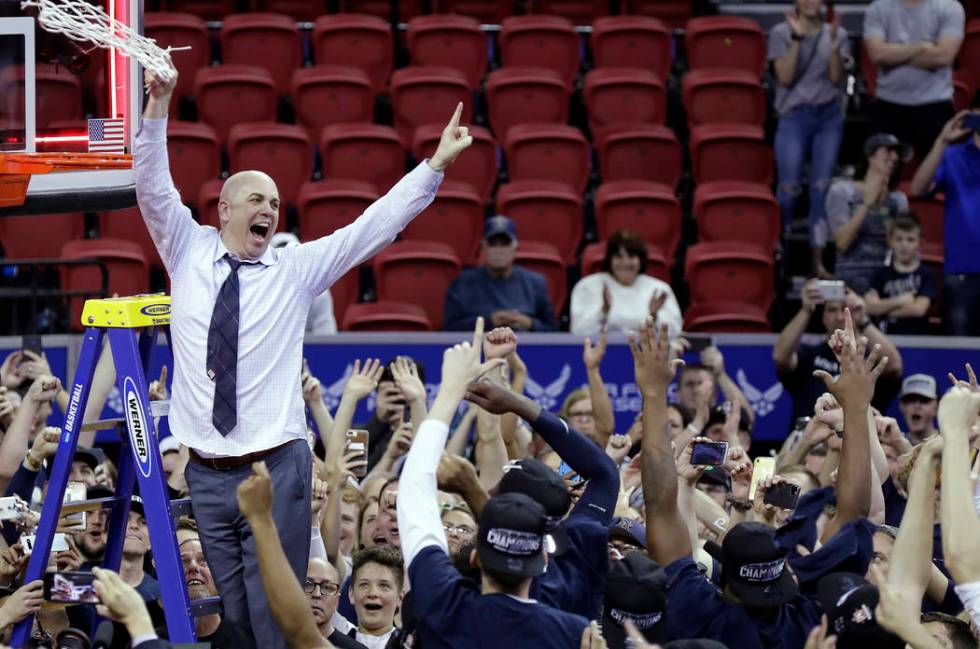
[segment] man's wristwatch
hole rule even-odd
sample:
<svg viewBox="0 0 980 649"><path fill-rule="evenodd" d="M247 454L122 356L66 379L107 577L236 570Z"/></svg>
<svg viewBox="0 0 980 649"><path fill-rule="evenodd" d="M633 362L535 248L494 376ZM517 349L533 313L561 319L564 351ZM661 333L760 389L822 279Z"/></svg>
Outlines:
<svg viewBox="0 0 980 649"><path fill-rule="evenodd" d="M746 512L752 509L751 503L747 501L738 500L730 496L725 501L735 510L743 512Z"/></svg>
<svg viewBox="0 0 980 649"><path fill-rule="evenodd" d="M42 467L42 463L35 461L29 453L25 457L23 464L25 468L31 471L36 472L40 471Z"/></svg>

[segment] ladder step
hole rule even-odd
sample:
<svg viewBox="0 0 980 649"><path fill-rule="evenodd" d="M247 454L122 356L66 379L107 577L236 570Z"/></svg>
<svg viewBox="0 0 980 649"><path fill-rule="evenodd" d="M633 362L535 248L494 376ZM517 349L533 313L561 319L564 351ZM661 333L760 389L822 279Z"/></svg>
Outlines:
<svg viewBox="0 0 980 649"><path fill-rule="evenodd" d="M117 502L118 498L114 496L68 503L62 506L61 515L86 511L96 511L103 508L111 507ZM171 500L171 509L175 518L192 515L191 501L189 497Z"/></svg>
<svg viewBox="0 0 980 649"><path fill-rule="evenodd" d="M222 612L222 605L220 596L214 596L190 601L190 610L193 617L200 617Z"/></svg>
<svg viewBox="0 0 980 649"><path fill-rule="evenodd" d="M118 424L125 424L125 418L111 418L109 419L93 421L84 423L81 428L82 432L93 431L107 430L115 428ZM155 418L164 417L169 415L170 400L150 401L150 410L151 416Z"/></svg>

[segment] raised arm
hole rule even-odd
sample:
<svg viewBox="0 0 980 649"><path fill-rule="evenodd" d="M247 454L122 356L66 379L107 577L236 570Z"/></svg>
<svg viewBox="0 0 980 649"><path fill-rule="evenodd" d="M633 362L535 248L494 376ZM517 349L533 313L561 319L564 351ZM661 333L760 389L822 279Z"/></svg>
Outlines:
<svg viewBox="0 0 980 649"><path fill-rule="evenodd" d="M571 515L591 515L606 525L611 521L619 491L619 475L615 465L608 455L591 440L561 419L547 411L526 397L515 393L504 387L484 382L468 386L466 399L491 412L512 412L529 423L532 427L570 467L574 471L588 482L579 501Z"/></svg>
<svg viewBox="0 0 980 649"><path fill-rule="evenodd" d="M481 317L477 322L472 341L456 345L444 351L440 387L427 418L420 427L415 440L407 456L399 481L398 525L401 538L401 548L406 567L410 567L413 560L424 548L435 545L448 552L446 536L442 525L437 497L437 477L438 469L448 435L449 426L470 382L504 363L499 359L480 364L480 355L484 325Z"/></svg>
<svg viewBox="0 0 980 649"><path fill-rule="evenodd" d="M748 413L751 421L755 422L755 413L750 401L727 372L725 367L723 354L716 346L712 345L701 352L700 356L701 364L710 369L714 377L715 383L721 391L726 401L730 401L733 405L732 409L737 415L743 407Z"/></svg>
<svg viewBox="0 0 980 649"><path fill-rule="evenodd" d="M335 231L329 236L300 245L294 252L298 272L311 295L318 296L346 272L377 253L392 242L400 231L431 203L443 178L443 171L473 142L467 127L459 125L463 106L461 101L442 133L439 144L432 157L407 174L384 195L373 203L354 223Z"/></svg>
<svg viewBox="0 0 980 649"><path fill-rule="evenodd" d="M389 366L396 384L405 396L406 404L410 409L414 430L417 431L418 427L427 416L427 396L425 386L419 377L417 367L411 358L400 356Z"/></svg>
<svg viewBox="0 0 980 649"><path fill-rule="evenodd" d="M601 448L605 448L611 435L615 432L615 419L611 401L600 371L601 364L606 352L608 335L607 329L603 327L596 344L592 345L590 338L585 338L583 342L583 362L586 368L596 434L595 442Z"/></svg>
<svg viewBox="0 0 980 649"><path fill-rule="evenodd" d="M636 381L643 397L643 434L641 446L641 468L648 546L652 558L664 567L680 558L691 555L692 548L686 525L677 505L678 478L667 426L667 389L673 378L676 370L684 361L670 359L667 326L661 326L659 338L654 330L652 322L648 320L641 329L638 337L631 335L629 343L633 358Z"/></svg>
<svg viewBox="0 0 980 649"><path fill-rule="evenodd" d="M911 195L916 196L924 196L935 189L935 177L946 149L948 145L966 136L970 131L964 127L963 120L970 110L962 110L944 125L943 129L937 137L932 148L917 169L911 182Z"/></svg>
<svg viewBox="0 0 980 649"><path fill-rule="evenodd" d="M35 379L28 390L14 419L0 443L0 488L5 489L8 483L27 454L29 440L33 429L36 416L43 403L53 400L61 387L59 379L49 375L43 375Z"/></svg>
<svg viewBox="0 0 980 649"><path fill-rule="evenodd" d="M817 304L821 299L820 291L817 285L818 280L814 278L808 281L804 286L801 292L801 309L790 321L780 333L773 347L773 358L777 371L783 373L789 373L795 371L798 361L796 351L809 323Z"/></svg>
<svg viewBox="0 0 980 649"><path fill-rule="evenodd" d="M276 596L267 598L272 616L290 647L297 649L333 647L319 632L303 590L292 570L283 550L271 511L273 494L273 485L264 461L253 464L253 474L237 487L237 501L242 514L250 525L255 543L261 577L265 591Z"/></svg>
<svg viewBox="0 0 980 649"><path fill-rule="evenodd" d="M980 521L973 503L969 459L969 439L971 428L975 425L980 404L980 390L975 390L964 382L960 382L941 399L939 407L939 420L940 430L945 441L942 456L942 472L940 514L944 556L954 580L959 584L974 584L980 581ZM976 387L976 380L970 369L972 384Z"/></svg>
<svg viewBox="0 0 980 649"><path fill-rule="evenodd" d="M844 432L837 485L837 511L824 530L821 540L824 544L847 522L868 515L870 510L871 467L868 418L867 414L874 391L875 384L888 361L888 357L880 357L880 346L875 345L866 360L865 353L868 342L866 338L856 338L851 312L848 308L845 312L845 327L842 338L843 344L840 354L840 376L835 378L823 370L814 371L814 376L820 378L842 406L844 418Z"/></svg>
<svg viewBox="0 0 980 649"><path fill-rule="evenodd" d="M150 69L144 72L148 98L143 120L134 142L133 153L134 181L139 208L152 238L168 271L172 270L189 248L190 240L201 227L194 220L189 209L184 205L171 177L166 142L167 119L168 107L176 85L176 73L173 80L167 82L161 81Z"/></svg>

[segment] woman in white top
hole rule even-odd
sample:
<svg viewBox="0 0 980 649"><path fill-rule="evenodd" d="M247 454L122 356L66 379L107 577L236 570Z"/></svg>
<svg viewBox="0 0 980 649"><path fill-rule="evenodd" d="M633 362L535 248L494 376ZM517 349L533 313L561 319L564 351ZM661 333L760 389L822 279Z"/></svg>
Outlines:
<svg viewBox="0 0 980 649"><path fill-rule="evenodd" d="M615 233L609 238L601 272L583 277L574 287L571 294L571 332L580 335L594 335L599 333L604 325L611 331L636 331L647 316L651 315L656 318L658 328L666 323L671 337L678 335L682 327L682 317L679 305L669 284L645 274L647 262L646 246L642 238L632 231L622 230Z"/></svg>

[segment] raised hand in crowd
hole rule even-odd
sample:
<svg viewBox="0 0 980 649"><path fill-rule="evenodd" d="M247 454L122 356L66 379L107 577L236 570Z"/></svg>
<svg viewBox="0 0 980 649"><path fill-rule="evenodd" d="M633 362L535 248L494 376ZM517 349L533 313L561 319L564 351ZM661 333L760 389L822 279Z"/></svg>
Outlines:
<svg viewBox="0 0 980 649"><path fill-rule="evenodd" d="M114 571L107 569L95 567L92 571L96 578L93 584L100 601L96 608L99 615L120 623L124 625L132 638L151 636L155 637L155 630L148 611L142 597L133 587L128 584Z"/></svg>
<svg viewBox="0 0 980 649"><path fill-rule="evenodd" d="M26 456L29 438L43 421L37 421L46 417L49 410L49 402L55 398L61 389L61 384L58 378L48 375L42 375L33 381L25 396L14 420L9 427L0 444L0 487L5 489L10 479Z"/></svg>
<svg viewBox="0 0 980 649"><path fill-rule="evenodd" d="M954 387L965 388L972 392L980 392L980 385L978 382L977 377L970 363L966 363L965 368L967 380L958 379L951 371L948 375L954 386Z"/></svg>
<svg viewBox="0 0 980 649"><path fill-rule="evenodd" d="M61 434L61 428L55 427L45 427L38 435L35 439L25 458L24 465L28 470L34 471L38 471L44 462L55 455L58 448Z"/></svg>
<svg viewBox="0 0 980 649"><path fill-rule="evenodd" d="M290 647L294 649L316 649L333 647L319 632L306 597L289 564L281 545L275 523L272 516L273 486L267 467L263 461L252 464L253 474L237 486L236 495L239 508L252 530L264 588L267 593L276 593L268 598L272 616Z"/></svg>
<svg viewBox="0 0 980 649"><path fill-rule="evenodd" d="M419 376L417 367L411 359L400 355L389 367L399 389L404 397L406 404L411 410L413 432L418 426L424 419L427 413L427 396L425 386Z"/></svg>
<svg viewBox="0 0 980 649"><path fill-rule="evenodd" d="M840 338L840 375L834 378L824 370L814 370L814 376L823 381L828 390L842 406L844 418L844 433L837 485L838 506L835 515L825 528L821 540L825 543L848 521L867 516L871 507L871 499L868 487L871 482L871 466L870 431L867 413L874 395L875 385L888 363L888 357L881 356L881 346L876 344L865 359L868 338L855 336L854 322L849 309L845 309L845 327Z"/></svg>
<svg viewBox="0 0 980 649"><path fill-rule="evenodd" d="M168 371L167 365L163 365L158 379L149 383L148 390L150 401L160 401L168 399L167 381Z"/></svg>
<svg viewBox="0 0 980 649"><path fill-rule="evenodd" d="M5 430L12 422L17 410L17 406L9 393L8 395L8 388L4 386L0 386L0 426Z"/></svg>
<svg viewBox="0 0 980 649"><path fill-rule="evenodd" d="M606 448L609 442L610 437L615 431L615 418L611 400L601 373L601 364L606 354L608 341L608 328L603 326L594 346L589 336L583 340L583 363L586 369L589 392L592 408L595 433L595 442L602 448Z"/></svg>
<svg viewBox="0 0 980 649"><path fill-rule="evenodd" d="M43 603L43 582L39 579L17 588L13 594L8 597L0 608L0 630L5 629L29 616L39 612Z"/></svg>
<svg viewBox="0 0 980 649"><path fill-rule="evenodd" d="M804 649L836 649L837 643L837 639L835 635L828 633L828 622L825 614L821 620L821 624L812 630L807 639Z"/></svg>
<svg viewBox="0 0 980 649"><path fill-rule="evenodd" d="M23 553L22 544L19 542L0 551L0 586L8 587L15 582L25 566L29 557Z"/></svg>
<svg viewBox="0 0 980 649"><path fill-rule="evenodd" d="M439 463L437 470L437 484L440 489L460 495L478 519L485 504L489 499L489 495L480 482L475 466L464 458L456 455L444 454Z"/></svg>

